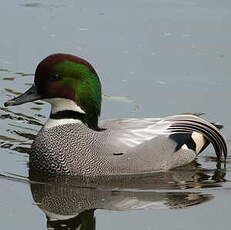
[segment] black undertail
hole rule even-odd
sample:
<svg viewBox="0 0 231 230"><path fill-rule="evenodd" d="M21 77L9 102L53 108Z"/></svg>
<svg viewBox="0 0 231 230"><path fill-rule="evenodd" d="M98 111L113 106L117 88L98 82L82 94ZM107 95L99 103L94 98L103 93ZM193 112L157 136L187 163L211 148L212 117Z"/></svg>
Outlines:
<svg viewBox="0 0 231 230"><path fill-rule="evenodd" d="M183 145L186 145L188 149L190 149L194 151L196 151L196 144L192 138L192 137L191 133L174 133L170 135L170 138L176 142L177 144L174 151L176 152L181 149Z"/></svg>

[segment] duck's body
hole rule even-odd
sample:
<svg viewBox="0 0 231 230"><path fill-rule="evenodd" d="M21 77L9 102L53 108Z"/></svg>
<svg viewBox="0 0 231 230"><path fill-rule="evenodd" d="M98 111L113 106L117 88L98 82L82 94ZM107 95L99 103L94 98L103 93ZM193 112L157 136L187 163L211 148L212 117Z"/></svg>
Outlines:
<svg viewBox="0 0 231 230"><path fill-rule="evenodd" d="M39 133L32 146L32 153L30 156L30 167L40 171L46 171L53 174L79 175L90 176L113 175L138 174L148 173L156 171L163 171L187 164L193 161L207 143L207 141L199 132L175 133L174 129L178 124L187 123L193 125L195 130L199 129L198 122L201 122L203 128L208 131L216 131L216 138L220 138L217 130L210 124L195 116L189 115L179 115L157 119L152 118L144 119L127 119L109 120L100 122L99 126L102 130L96 131L77 121L69 121L65 120L61 121L50 120ZM215 136L213 140L216 143Z"/></svg>
<svg viewBox="0 0 231 230"><path fill-rule="evenodd" d="M33 100L44 99L52 104L52 108L50 118L43 128L39 132L32 146L32 151L30 157L30 168L51 174L92 176L113 175L140 174L166 170L187 164L194 160L201 151L211 142L219 159L223 153L225 157L227 153L226 142L215 126L204 120L194 115L179 115L162 118L134 119L123 119L103 121L98 123L98 117L100 112L101 96L100 84L96 72L90 64L82 59L71 55L59 54L50 56L42 61L37 68L35 76L35 84L26 94L6 103L6 105L15 105ZM33 99L29 100L28 95ZM75 87L72 83L76 83Z"/></svg>

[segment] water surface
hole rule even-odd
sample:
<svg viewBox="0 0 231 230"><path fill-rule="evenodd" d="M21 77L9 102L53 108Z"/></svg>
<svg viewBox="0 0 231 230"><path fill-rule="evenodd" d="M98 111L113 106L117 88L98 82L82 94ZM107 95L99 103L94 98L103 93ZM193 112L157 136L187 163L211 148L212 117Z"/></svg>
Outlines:
<svg viewBox="0 0 231 230"><path fill-rule="evenodd" d="M222 1L208 0L199 1L171 0L98 1L50 0L46 1L12 0L1 3L0 14L1 37L0 42L0 80L1 84L0 115L0 174L0 212L1 216L0 229L45 229L77 229L80 225L90 229L132 229L227 229L230 225L231 160L228 155L226 167L217 168L213 148L209 148L191 165L165 173L150 175L141 178L106 181L71 181L59 178L28 178L28 156L31 143L49 113L49 105L39 101L16 107L4 108L2 103L26 90L32 83L34 70L41 59L54 52L72 53L88 59L95 67L101 79L103 87L104 98L102 112L102 119L129 117L157 117L186 112L205 112L204 118L212 122L219 121L224 125L223 132L230 144L231 129L230 114L230 79L231 3L227 0Z"/></svg>

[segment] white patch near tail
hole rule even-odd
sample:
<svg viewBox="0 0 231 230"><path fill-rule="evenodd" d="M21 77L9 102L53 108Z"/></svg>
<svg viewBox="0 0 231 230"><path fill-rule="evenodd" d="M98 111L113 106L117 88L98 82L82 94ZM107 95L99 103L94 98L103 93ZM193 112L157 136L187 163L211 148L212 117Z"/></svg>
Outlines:
<svg viewBox="0 0 231 230"><path fill-rule="evenodd" d="M187 150L189 150L188 146L185 144L180 148Z"/></svg>
<svg viewBox="0 0 231 230"><path fill-rule="evenodd" d="M192 134L192 138L194 141L196 145L196 153L199 153L201 149L202 149L206 142L206 138L201 134L197 132L193 132Z"/></svg>

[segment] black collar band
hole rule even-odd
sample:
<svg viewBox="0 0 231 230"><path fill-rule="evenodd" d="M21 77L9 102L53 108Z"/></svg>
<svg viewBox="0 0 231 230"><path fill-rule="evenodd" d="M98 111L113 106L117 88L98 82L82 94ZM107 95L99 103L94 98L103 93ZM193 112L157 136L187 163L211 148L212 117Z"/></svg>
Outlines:
<svg viewBox="0 0 231 230"><path fill-rule="evenodd" d="M62 110L64 111L60 111L53 114L51 112L50 117L52 119L75 119L79 120L83 123L85 124L90 128L96 131L101 131L105 130L98 127L98 118L96 119L90 119L88 115L87 117L87 114L78 112L77 111L69 110Z"/></svg>
<svg viewBox="0 0 231 230"><path fill-rule="evenodd" d="M53 114L51 112L50 117L52 119L77 119L83 121L83 119L87 116L84 114L76 111L70 110L62 110L64 111L60 111Z"/></svg>

